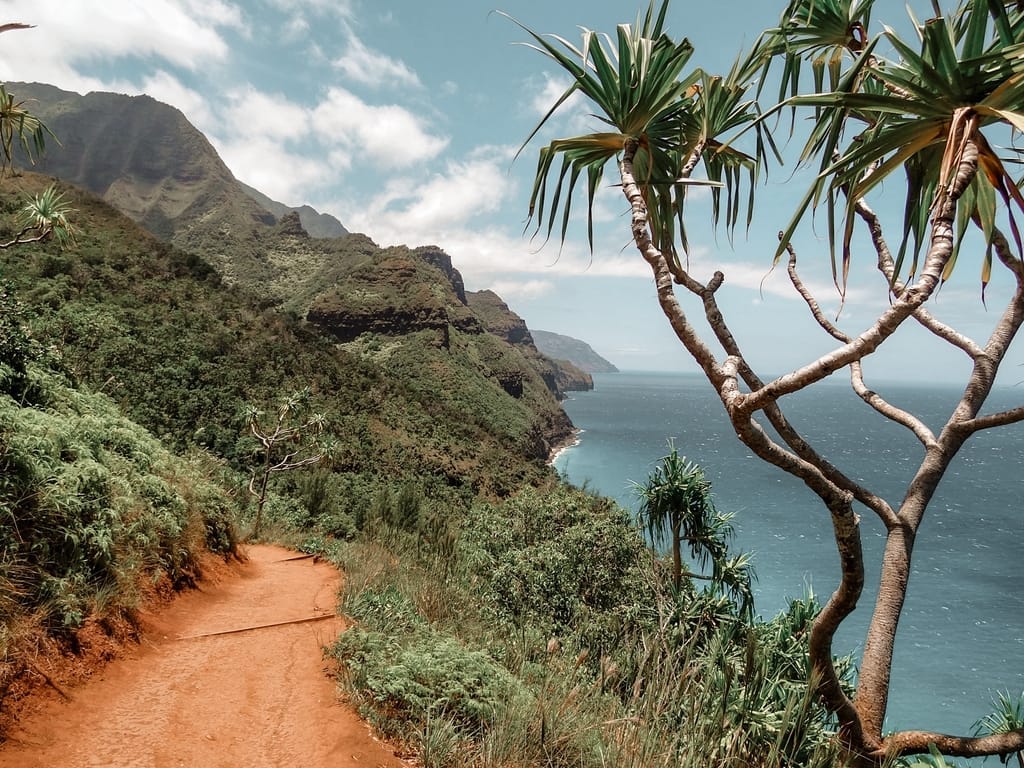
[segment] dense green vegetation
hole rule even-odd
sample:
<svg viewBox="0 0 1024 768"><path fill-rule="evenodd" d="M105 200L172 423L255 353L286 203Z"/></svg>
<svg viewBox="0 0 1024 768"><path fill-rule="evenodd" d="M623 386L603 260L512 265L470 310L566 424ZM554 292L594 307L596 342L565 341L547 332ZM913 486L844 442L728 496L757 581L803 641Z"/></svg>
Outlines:
<svg viewBox="0 0 1024 768"><path fill-rule="evenodd" d="M520 449L535 436L537 416L558 411L550 392L518 399L505 394L487 366L493 339L485 334L457 336L450 349L438 349L429 333L409 333L398 340L369 334L347 350L332 343L293 315L260 305L242 289L226 286L202 257L181 252L156 241L95 198L74 189L68 190L80 234L74 252L61 252L53 243L6 252L3 270L26 307L28 324L39 343L59 349L62 367L73 380L108 393L131 416L177 449L199 446L244 468L252 445L240 439L245 424L245 404L271 404L283 395L309 386L314 410L323 413L338 444L333 469L388 478L438 478L457 492L516 487L521 481L540 482L550 476L539 458L531 461ZM6 182L0 201L10 223L19 206L19 191L39 188L41 179L27 175ZM496 359L513 354L506 349L493 353Z"/></svg>
<svg viewBox="0 0 1024 768"><path fill-rule="evenodd" d="M221 481L222 466L208 455L195 452L184 458L173 454L148 431L126 418L107 396L75 388L61 369L59 358L33 339L23 323L26 311L5 282L0 287L0 609L0 705L10 684L25 670L31 650L47 635L74 640L74 633L88 618L120 616L137 608L143 594L162 581L172 587L192 582L199 572L199 557L206 551L228 553L234 550L236 506Z"/></svg>
<svg viewBox="0 0 1024 768"><path fill-rule="evenodd" d="M189 582L203 550L231 551L237 528L243 535L252 530L254 505L245 489L263 454L246 421L253 408L271 411L291 392L307 389L310 409L322 414L327 455L315 471L276 474L268 484L264 512L267 536L296 535L311 542L350 537L398 514L416 529L463 510L475 496L498 498L521 486L550 484L554 478L542 459L559 406L537 375L525 375L525 394L514 398L504 390L493 370L522 361L512 348L487 334L452 331L449 348L438 348L431 332L411 332L398 338L369 333L344 349L298 318L224 282L203 258L160 243L93 196L67 186L62 190L77 233L74 247L65 251L51 237L5 249L0 264L0 577L1 695L23 665L18 646L39 631L69 639L91 617L132 610L147 581ZM27 174L4 180L0 192L0 237L5 243L21 231L24 201L46 189L50 180ZM407 519L413 501L417 520Z"/></svg>
<svg viewBox="0 0 1024 768"><path fill-rule="evenodd" d="M828 715L805 693L809 668L804 639L816 609L813 600L794 602L789 612L768 622L751 622L724 590L701 587L686 579L677 593L662 563L652 557L630 517L613 502L562 486L550 492L525 491L501 503L476 503L446 535L429 542L400 525L381 524L374 537L337 545L329 551L347 571L344 610L359 622L339 639L332 652L343 664L343 677L365 714L384 732L413 746L426 766L586 766L835 765Z"/></svg>

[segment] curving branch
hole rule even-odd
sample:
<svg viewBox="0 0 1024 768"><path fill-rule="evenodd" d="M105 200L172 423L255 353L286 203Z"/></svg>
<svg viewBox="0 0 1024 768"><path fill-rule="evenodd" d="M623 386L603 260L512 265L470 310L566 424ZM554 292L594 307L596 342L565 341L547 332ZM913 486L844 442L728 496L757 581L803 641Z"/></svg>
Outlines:
<svg viewBox="0 0 1024 768"><path fill-rule="evenodd" d="M1007 755L1024 750L1024 728L1002 733L973 737L961 737L926 731L903 731L888 737L885 751L875 756L879 758L907 756L913 754L927 753L930 744L934 744L943 755L971 758L995 755Z"/></svg>
<svg viewBox="0 0 1024 768"><path fill-rule="evenodd" d="M903 409L896 408L868 387L864 381L861 360L851 363L851 384L854 391L863 401L887 418L908 428L926 448L933 443L935 439L933 434L922 421ZM803 282L796 268L797 256L794 248L791 243L786 243L786 250L789 255L788 272L792 284L808 306L815 319L826 332L842 343L850 343L850 337L827 318L813 295ZM877 513L888 528L895 525L897 521L895 513L887 502L865 490L862 495L857 495L859 500Z"/></svg>
<svg viewBox="0 0 1024 768"><path fill-rule="evenodd" d="M976 173L978 165L978 150L973 141L965 140L954 177L949 189L943 192L936 204L932 227L931 244L920 276L914 285L908 287L870 327L849 342L803 367L777 378L760 389L745 396L736 396L730 406L746 411L762 410L767 403L820 381L853 362L869 355L896 332L903 322L928 300L940 284L943 271L952 255L954 239L953 224L957 200Z"/></svg>
<svg viewBox="0 0 1024 768"><path fill-rule="evenodd" d="M958 424L959 428L972 433L992 428L1010 425L1024 421L1024 405L1016 408L963 421Z"/></svg>
<svg viewBox="0 0 1024 768"><path fill-rule="evenodd" d="M54 233L54 228L52 224L39 227L34 225L25 227L19 232L9 241L0 243L0 250L4 250L19 245L35 242L41 242L46 240ZM35 232L36 234L29 236L30 232Z"/></svg>
<svg viewBox="0 0 1024 768"><path fill-rule="evenodd" d="M878 258L877 267L886 279L893 295L899 298L907 289L906 285L895 272L895 264L884 236L879 218L862 197L853 203L857 213L867 226ZM941 339L965 352L972 359L981 353L981 347L968 337L938 320L924 307L919 307L913 314L914 319L926 329Z"/></svg>

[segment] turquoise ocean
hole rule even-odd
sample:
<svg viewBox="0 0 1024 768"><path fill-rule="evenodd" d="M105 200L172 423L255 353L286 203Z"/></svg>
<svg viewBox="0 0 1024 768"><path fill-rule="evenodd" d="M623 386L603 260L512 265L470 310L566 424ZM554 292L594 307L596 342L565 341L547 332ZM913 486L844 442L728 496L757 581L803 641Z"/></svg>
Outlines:
<svg viewBox="0 0 1024 768"><path fill-rule="evenodd" d="M1020 696L1024 682L1024 424L975 434L957 457L928 510L917 539L907 603L897 637L887 728L923 728L955 733L967 733L977 718L990 711L997 690ZM713 390L699 374L632 373L596 374L593 392L575 393L563 405L581 433L576 444L560 452L553 464L569 481L618 500L625 508L637 508L632 482L643 482L673 441L679 452L703 467L712 484L718 509L735 513L736 548L753 553L757 579L755 594L758 613L767 618L784 609L789 599L812 589L823 603L838 584L838 563L828 515L815 497L803 484L753 456L736 438ZM783 400L786 414L818 450L841 469L896 505L921 457L921 446L907 431L880 418L851 392L848 383L837 381ZM837 637L836 652L859 652L877 587L884 530L871 511L861 509L862 527L867 563L867 583L861 604ZM919 414L936 431L954 407L959 393L949 386L873 385L884 397ZM1024 403L1023 385L993 391L986 413Z"/></svg>

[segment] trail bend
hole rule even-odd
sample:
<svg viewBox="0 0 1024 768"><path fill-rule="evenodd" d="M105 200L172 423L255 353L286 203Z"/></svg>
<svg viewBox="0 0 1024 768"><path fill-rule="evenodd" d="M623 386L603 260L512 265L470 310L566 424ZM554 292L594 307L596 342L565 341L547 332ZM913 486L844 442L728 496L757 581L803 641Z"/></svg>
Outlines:
<svg viewBox="0 0 1024 768"><path fill-rule="evenodd" d="M341 577L334 567L281 548L261 545L246 547L247 561L146 618L142 643L127 655L109 664L97 676L71 691L71 701L53 700L19 724L0 748L0 768L235 768L242 765L248 768L399 768L406 765L388 747L372 737L366 724L339 700L322 651L344 629L342 619L333 615Z"/></svg>

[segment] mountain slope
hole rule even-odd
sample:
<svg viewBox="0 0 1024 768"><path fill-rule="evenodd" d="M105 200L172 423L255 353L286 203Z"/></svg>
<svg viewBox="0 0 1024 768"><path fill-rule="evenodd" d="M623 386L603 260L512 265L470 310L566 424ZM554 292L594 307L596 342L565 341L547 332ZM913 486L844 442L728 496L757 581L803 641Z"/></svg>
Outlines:
<svg viewBox="0 0 1024 768"><path fill-rule="evenodd" d="M261 206L272 213L279 221L290 213L297 213L303 229L313 238L330 238L341 237L348 234L348 230L332 215L325 213L320 213L310 206L306 205L291 207L270 198L258 190L240 181L241 188Z"/></svg>
<svg viewBox="0 0 1024 768"><path fill-rule="evenodd" d="M543 354L557 360L565 360L569 361L579 368L589 373L611 373L619 371L616 366L596 353L586 342L567 336L547 331L532 331L537 346Z"/></svg>
<svg viewBox="0 0 1024 768"><path fill-rule="evenodd" d="M312 388L315 407L327 415L338 446L331 467L364 478L339 494L355 498L353 515L369 504L372 487L415 478L485 493L507 493L519 482L544 482L548 448L572 429L553 394L539 383L518 399L502 389L495 370L522 367L525 379L535 375L509 345L487 333L460 335L457 354L437 348L429 333L418 329L395 339L402 352L389 361L372 352L375 336L367 333L358 348L344 349L295 316L273 310L241 288L226 285L205 259L161 243L90 194L66 187L80 232L76 250L61 254L53 244L5 252L4 273L33 314L34 337L58 351L68 372L77 380L110 393L131 416L179 448L197 444L244 467L251 448L243 439L243 406L248 403L268 404L301 387ZM28 173L0 187L0 231L11 232L20 193L37 193L49 180ZM367 256L355 247L337 260L339 270L355 269ZM348 236L375 256L377 249L357 236ZM412 269L435 270L421 259Z"/></svg>

